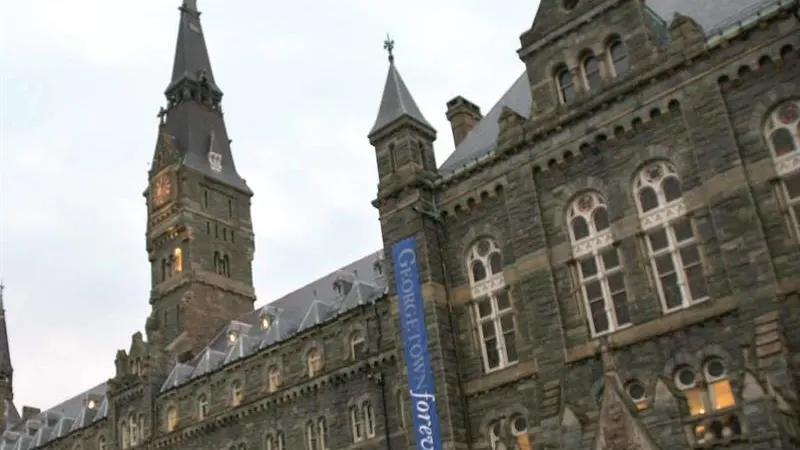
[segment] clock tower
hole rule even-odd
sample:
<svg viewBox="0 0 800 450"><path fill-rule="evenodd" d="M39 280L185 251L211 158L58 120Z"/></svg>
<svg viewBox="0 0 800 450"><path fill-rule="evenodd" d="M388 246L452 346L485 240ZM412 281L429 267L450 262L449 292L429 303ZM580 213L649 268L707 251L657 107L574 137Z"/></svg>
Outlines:
<svg viewBox="0 0 800 450"><path fill-rule="evenodd" d="M146 192L148 218L146 239L152 279L150 301L152 312L147 323L149 341L163 345L174 355L196 353L228 322L252 309L255 297L252 279L252 263L254 246L250 207L252 192L236 170L221 108L222 92L214 78L195 1L185 0L180 8L180 22L171 81L165 92L167 104L159 113L158 134Z"/></svg>

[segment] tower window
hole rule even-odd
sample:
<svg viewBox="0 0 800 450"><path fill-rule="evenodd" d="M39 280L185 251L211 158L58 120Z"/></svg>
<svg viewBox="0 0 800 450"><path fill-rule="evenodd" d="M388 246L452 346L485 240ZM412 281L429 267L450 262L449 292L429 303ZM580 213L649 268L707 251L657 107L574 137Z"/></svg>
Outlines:
<svg viewBox="0 0 800 450"><path fill-rule="evenodd" d="M594 55L588 55L583 61L582 68L587 88L591 90L599 88L602 82L597 59Z"/></svg>
<svg viewBox="0 0 800 450"><path fill-rule="evenodd" d="M621 76L628 72L629 68L628 54L627 49L620 39L613 39L608 47L609 64L613 69L613 74L616 76Z"/></svg>
<svg viewBox="0 0 800 450"><path fill-rule="evenodd" d="M572 75L569 69L564 65L556 74L556 80L558 87L560 101L564 104L570 103L575 99L576 93Z"/></svg>
<svg viewBox="0 0 800 450"><path fill-rule="evenodd" d="M205 209L207 209L209 205L209 193L206 189L204 192L204 194L203 205Z"/></svg>
<svg viewBox="0 0 800 450"><path fill-rule="evenodd" d="M232 218L233 216L233 204L232 200L229 199L228 202L228 216Z"/></svg>
<svg viewBox="0 0 800 450"><path fill-rule="evenodd" d="M176 248L173 253L173 274L177 274L183 271L183 257L181 248Z"/></svg>

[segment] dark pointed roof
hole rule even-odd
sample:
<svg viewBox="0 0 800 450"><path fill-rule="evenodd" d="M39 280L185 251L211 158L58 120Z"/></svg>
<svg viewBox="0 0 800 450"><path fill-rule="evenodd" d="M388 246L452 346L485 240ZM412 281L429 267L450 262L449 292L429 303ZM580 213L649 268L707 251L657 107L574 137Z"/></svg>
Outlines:
<svg viewBox="0 0 800 450"><path fill-rule="evenodd" d="M390 58L390 65L377 118L369 134L371 136L403 117L409 117L430 131L435 132L434 128L430 124L425 118L414 100L408 88L404 82L392 58Z"/></svg>
<svg viewBox="0 0 800 450"><path fill-rule="evenodd" d="M6 325L4 304L3 293L5 286L0 283L0 375L10 378L13 372L10 355L10 349Z"/></svg>
<svg viewBox="0 0 800 450"><path fill-rule="evenodd" d="M174 156L183 166L194 169L211 178L251 195L251 191L236 169L221 106L222 92L215 81L195 0L184 0L180 9L180 20L171 81L165 93L169 106L160 113L161 121L151 173L162 169L164 159L171 163Z"/></svg>

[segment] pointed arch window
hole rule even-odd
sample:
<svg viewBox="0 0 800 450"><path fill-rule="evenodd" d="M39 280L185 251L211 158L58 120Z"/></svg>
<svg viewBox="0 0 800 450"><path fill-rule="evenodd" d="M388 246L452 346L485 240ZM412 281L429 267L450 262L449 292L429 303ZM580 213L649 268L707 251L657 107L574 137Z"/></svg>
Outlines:
<svg viewBox="0 0 800 450"><path fill-rule="evenodd" d="M173 431L177 428L178 422L178 410L176 406L172 405L167 408L167 418L166 423L167 427L167 432Z"/></svg>
<svg viewBox="0 0 800 450"><path fill-rule="evenodd" d="M567 218L572 245L573 256L576 262L580 291L588 316L590 329L593 337L615 331L630 324L627 290L622 267L621 255L613 244L607 203L602 196L594 192L586 192L575 198L568 209Z"/></svg>
<svg viewBox="0 0 800 450"><path fill-rule="evenodd" d="M268 374L268 392L276 392L281 386L282 382L280 369L276 364L270 367Z"/></svg>
<svg viewBox="0 0 800 450"><path fill-rule="evenodd" d="M670 312L688 307L708 298L708 294L701 257L692 222L686 215L686 207L683 201L681 182L673 165L664 161L657 161L647 165L639 171L634 182L634 189L641 227L644 232L652 270L664 311Z"/></svg>
<svg viewBox="0 0 800 450"><path fill-rule="evenodd" d="M307 362L307 368L309 377L314 377L318 375L321 371L322 367L322 358L321 353L318 348L313 348L308 351L306 356Z"/></svg>
<svg viewBox="0 0 800 450"><path fill-rule="evenodd" d="M764 127L764 135L771 151L773 162L780 180L778 184L778 192L781 205L791 230L795 237L800 239L800 101L794 101L783 102L769 116Z"/></svg>
<svg viewBox="0 0 800 450"><path fill-rule="evenodd" d="M325 417L317 419L316 421L309 421L306 425L306 435L308 450L326 450L327 426Z"/></svg>
<svg viewBox="0 0 800 450"><path fill-rule="evenodd" d="M350 355L353 360L357 360L362 357L363 357L366 352L366 345L364 335L361 331L356 331L351 334L350 341Z"/></svg>
<svg viewBox="0 0 800 450"><path fill-rule="evenodd" d="M197 412L198 420L203 420L208 417L209 413L209 402L207 394L201 394L197 400Z"/></svg>
<svg viewBox="0 0 800 450"><path fill-rule="evenodd" d="M563 66L557 70L555 75L557 88L558 88L559 99L562 104L567 104L571 102L575 99L576 94L574 82L572 74L568 67Z"/></svg>
<svg viewBox="0 0 800 450"><path fill-rule="evenodd" d="M612 74L616 77L621 76L627 73L629 69L628 49L620 38L612 38L607 47L608 60L609 66L612 70Z"/></svg>
<svg viewBox="0 0 800 450"><path fill-rule="evenodd" d="M505 283L501 250L495 241L487 237L479 239L469 250L466 260L477 325L477 332L481 345L481 352L485 372L491 372L518 362L515 315L510 296Z"/></svg>

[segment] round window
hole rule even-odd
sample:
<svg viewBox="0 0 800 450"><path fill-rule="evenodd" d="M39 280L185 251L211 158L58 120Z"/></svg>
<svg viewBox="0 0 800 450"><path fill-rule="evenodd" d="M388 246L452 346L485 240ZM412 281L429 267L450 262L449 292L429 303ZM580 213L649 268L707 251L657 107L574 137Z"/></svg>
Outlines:
<svg viewBox="0 0 800 450"><path fill-rule="evenodd" d="M681 389L688 389L694 387L696 380L696 375L693 369L689 367L683 367L676 372L675 380L677 385Z"/></svg>
<svg viewBox="0 0 800 450"><path fill-rule="evenodd" d="M578 4L578 0L562 0L562 4L563 8L567 10L571 10L575 8Z"/></svg>
<svg viewBox="0 0 800 450"><path fill-rule="evenodd" d="M709 378L720 378L724 376L726 372L724 364L718 359L710 360L706 365L706 371Z"/></svg>
<svg viewBox="0 0 800 450"><path fill-rule="evenodd" d="M514 436L522 435L527 433L527 420L522 416L517 416L512 419L511 424L511 431Z"/></svg>
<svg viewBox="0 0 800 450"><path fill-rule="evenodd" d="M643 401L645 398L645 389L643 385L638 381L634 381L629 383L627 389L629 395L632 401L635 403Z"/></svg>

